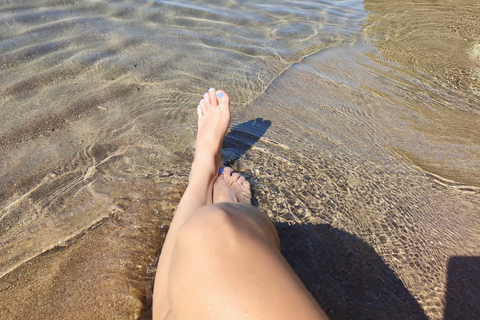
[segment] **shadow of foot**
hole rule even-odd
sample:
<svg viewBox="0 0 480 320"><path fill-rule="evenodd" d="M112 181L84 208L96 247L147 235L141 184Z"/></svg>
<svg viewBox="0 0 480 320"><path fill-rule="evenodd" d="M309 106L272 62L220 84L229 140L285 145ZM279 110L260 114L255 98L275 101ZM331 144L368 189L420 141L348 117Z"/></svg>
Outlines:
<svg viewBox="0 0 480 320"><path fill-rule="evenodd" d="M226 165L233 166L233 163L247 152L265 133L271 125L271 121L258 118L257 119L248 121L237 125L226 135L222 148L222 156Z"/></svg>

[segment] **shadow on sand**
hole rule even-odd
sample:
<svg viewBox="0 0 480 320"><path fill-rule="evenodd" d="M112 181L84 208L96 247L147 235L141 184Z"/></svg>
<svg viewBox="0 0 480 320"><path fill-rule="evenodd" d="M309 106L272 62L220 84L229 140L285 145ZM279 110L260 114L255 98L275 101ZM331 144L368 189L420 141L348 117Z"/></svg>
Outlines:
<svg viewBox="0 0 480 320"><path fill-rule="evenodd" d="M446 304L444 315L444 320L469 319L480 319L480 257L467 257L457 256L450 259L448 265Z"/></svg>
<svg viewBox="0 0 480 320"><path fill-rule="evenodd" d="M327 225L298 224L276 223L276 227L282 244L282 253L295 271L320 305L332 320L341 319L428 319L420 305L370 245L353 235Z"/></svg>
<svg viewBox="0 0 480 320"><path fill-rule="evenodd" d="M247 152L265 133L271 125L271 121L258 118L257 119L244 122L233 127L230 132L226 135L222 148L222 156L224 160L224 164L228 166L233 166L234 162Z"/></svg>
<svg viewBox="0 0 480 320"><path fill-rule="evenodd" d="M317 301L332 319L428 319L420 305L375 251L372 247L355 236L327 225L297 224L277 223L276 225L282 244L282 253ZM244 155L265 133L271 125L271 121L258 118L234 126L225 138L222 148L222 156L226 165L233 166L235 161ZM251 200L255 204L255 197Z"/></svg>
<svg viewBox="0 0 480 320"><path fill-rule="evenodd" d="M370 245L353 235L326 224L322 225L275 223L282 245L282 253L316 300L332 320L348 319L428 319L419 303ZM480 257L453 257L449 264L445 316L445 320L462 319L480 319ZM233 166L236 160L243 156L265 133L271 125L271 121L258 118L234 126L225 138L222 148L222 154L225 165ZM256 202L255 196L251 201Z"/></svg>

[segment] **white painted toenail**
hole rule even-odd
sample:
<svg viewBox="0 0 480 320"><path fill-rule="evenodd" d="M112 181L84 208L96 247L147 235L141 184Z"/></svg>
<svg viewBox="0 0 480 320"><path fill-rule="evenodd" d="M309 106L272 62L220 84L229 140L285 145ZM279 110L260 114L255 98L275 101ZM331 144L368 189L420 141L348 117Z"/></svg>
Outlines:
<svg viewBox="0 0 480 320"><path fill-rule="evenodd" d="M215 89L214 88L210 88L209 91L210 92L214 91Z"/></svg>

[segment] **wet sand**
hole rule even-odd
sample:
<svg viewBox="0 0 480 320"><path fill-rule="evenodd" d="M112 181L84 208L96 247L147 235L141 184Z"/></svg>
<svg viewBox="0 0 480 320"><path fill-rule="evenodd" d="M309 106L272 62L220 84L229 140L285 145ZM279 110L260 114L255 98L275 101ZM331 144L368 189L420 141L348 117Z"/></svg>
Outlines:
<svg viewBox="0 0 480 320"><path fill-rule="evenodd" d="M351 1L316 3L231 3L229 8L210 3L160 2L103 3L51 1L0 4L1 39L0 138L0 319L89 318L149 318L153 274L167 228L187 181L195 133L195 107L203 92L211 86L225 89L232 97L233 123L223 149L226 161L245 174L252 183L254 203L271 217L280 233L285 256L332 319L371 318L442 318L444 313L476 318L476 309L461 308L465 283L475 283L475 276L457 263L480 257L480 183L479 100L477 87L476 24L471 21L480 9L472 4L464 13L461 0L455 7L422 5L424 20L407 3L365 2ZM421 29L408 30L409 21L428 21ZM453 20L458 31L447 29Z"/></svg>
<svg viewBox="0 0 480 320"><path fill-rule="evenodd" d="M372 67L367 48L331 48L308 58L293 67L276 79L262 97L241 115L246 118L256 116L272 122L264 137L242 158L237 162L240 170L250 173L260 208L268 213L277 222L301 221L300 226L282 226L283 237L288 241L286 250L315 293L318 301L340 319L359 318L441 318L446 301L448 263L455 257L478 257L480 252L478 244L479 208L478 189L451 184L412 165L390 146L413 140L410 122L402 121L406 116L396 110L397 104L374 104L376 93L362 89L377 75L366 75L364 68ZM397 91L408 82L388 85L389 90ZM465 282L475 282L475 274L466 275ZM467 317L474 317L478 311L467 309ZM295 116L285 116L285 111L295 109ZM349 57L351 63L347 64L344 58L339 65L338 57ZM296 133L300 130L309 133L300 139ZM345 257L338 253L344 250L348 252ZM334 77L329 71L335 65ZM392 309L387 311L380 305L388 306ZM281 138L284 144L276 144Z"/></svg>

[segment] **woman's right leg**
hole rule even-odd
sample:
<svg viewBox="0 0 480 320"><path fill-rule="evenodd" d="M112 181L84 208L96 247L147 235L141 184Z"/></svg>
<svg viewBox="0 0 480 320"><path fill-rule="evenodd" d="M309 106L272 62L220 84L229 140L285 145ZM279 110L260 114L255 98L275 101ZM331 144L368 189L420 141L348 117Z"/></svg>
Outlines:
<svg viewBox="0 0 480 320"><path fill-rule="evenodd" d="M324 313L280 253L279 242L275 228L267 216L248 203L231 203L241 199L245 202L250 193L245 191L249 185L237 174L231 175L231 169L226 168L224 173L214 185L214 201L229 201L202 207L190 217L180 229L173 252L168 280L168 290L173 318L178 320L187 319L280 319L328 319ZM231 196L233 191L237 196Z"/></svg>

